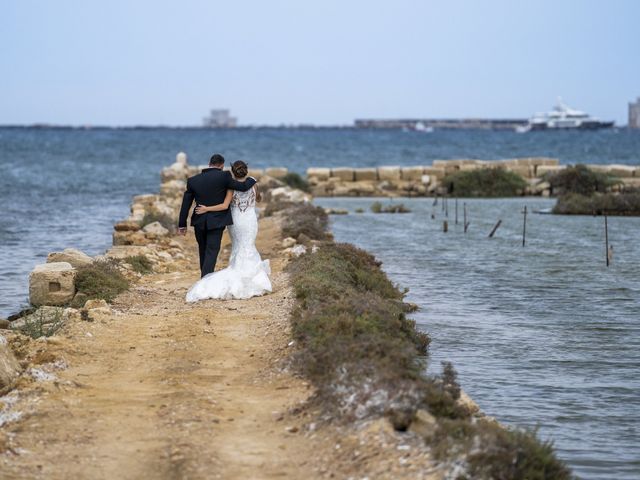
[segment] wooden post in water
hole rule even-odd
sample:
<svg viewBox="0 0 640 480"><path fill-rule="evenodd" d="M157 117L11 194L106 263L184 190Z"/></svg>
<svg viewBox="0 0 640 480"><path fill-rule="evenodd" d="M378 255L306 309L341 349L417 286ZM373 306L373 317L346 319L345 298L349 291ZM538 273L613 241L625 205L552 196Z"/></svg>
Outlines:
<svg viewBox="0 0 640 480"><path fill-rule="evenodd" d="M455 223L457 226L458 222L458 199L456 196L455 201Z"/></svg>
<svg viewBox="0 0 640 480"><path fill-rule="evenodd" d="M527 210L527 206L525 205L523 213L524 220L523 221L523 231L522 244L523 248L525 246L526 238L526 226Z"/></svg>
<svg viewBox="0 0 640 480"><path fill-rule="evenodd" d="M438 195L436 192L434 199L433 206L437 206L438 202Z"/></svg>
<svg viewBox="0 0 640 480"><path fill-rule="evenodd" d="M445 220L443 222L443 232L446 233L448 232L448 222L449 221Z"/></svg>
<svg viewBox="0 0 640 480"><path fill-rule="evenodd" d="M467 207L466 202L464 202L463 207L463 217L464 229L464 233L467 233L469 223L467 220Z"/></svg>
<svg viewBox="0 0 640 480"><path fill-rule="evenodd" d="M448 197L445 197L445 203L444 201L445 211L445 215L448 219Z"/></svg>
<svg viewBox="0 0 640 480"><path fill-rule="evenodd" d="M497 223L495 225L491 231L489 235L489 238L492 238L497 230L501 224L502 220L500 218Z"/></svg>
<svg viewBox="0 0 640 480"><path fill-rule="evenodd" d="M609 251L608 230L608 222L606 212L604 216L605 224L605 246L606 266L609 267L610 265Z"/></svg>

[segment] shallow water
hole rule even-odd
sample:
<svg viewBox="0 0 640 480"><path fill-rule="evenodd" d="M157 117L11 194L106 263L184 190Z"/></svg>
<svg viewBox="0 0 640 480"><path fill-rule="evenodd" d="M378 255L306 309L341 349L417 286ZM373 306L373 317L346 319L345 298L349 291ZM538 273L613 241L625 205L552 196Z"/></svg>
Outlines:
<svg viewBox="0 0 640 480"><path fill-rule="evenodd" d="M526 248L522 247L523 206L530 210L553 206L554 200L530 199L467 200L470 222L469 233L462 233L462 199L459 203L459 224L455 226L455 202L449 199L449 233L442 233L443 212L440 203L434 208L432 199L397 200L412 208L409 214L374 214L367 211L374 199L317 199L319 205L350 209L350 215L332 216L332 229L338 241L352 242L378 256L391 279L410 290L408 299L422 308L413 318L432 336L429 370L438 371L442 360L453 361L462 385L487 413L508 424L529 427L540 426L540 436L554 440L560 454L581 478L597 479L640 479L640 431L637 424L640 413L640 255L640 218L609 218L609 238L615 253L611 267L605 266L603 217L580 216L528 215ZM492 240L487 236L498 218L503 221ZM354 214L355 208L363 208L368 213Z"/></svg>

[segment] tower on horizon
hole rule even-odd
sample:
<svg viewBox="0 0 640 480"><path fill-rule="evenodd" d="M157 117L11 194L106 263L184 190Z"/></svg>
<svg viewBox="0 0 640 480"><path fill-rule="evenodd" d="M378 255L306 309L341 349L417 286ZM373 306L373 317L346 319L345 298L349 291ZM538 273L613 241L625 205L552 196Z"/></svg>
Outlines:
<svg viewBox="0 0 640 480"><path fill-rule="evenodd" d="M237 118L230 116L230 109L211 109L209 116L203 119L203 126L210 128L233 128L237 126Z"/></svg>
<svg viewBox="0 0 640 480"><path fill-rule="evenodd" d="M635 102L630 102L628 109L628 127L632 129L640 129L640 98L639 96Z"/></svg>

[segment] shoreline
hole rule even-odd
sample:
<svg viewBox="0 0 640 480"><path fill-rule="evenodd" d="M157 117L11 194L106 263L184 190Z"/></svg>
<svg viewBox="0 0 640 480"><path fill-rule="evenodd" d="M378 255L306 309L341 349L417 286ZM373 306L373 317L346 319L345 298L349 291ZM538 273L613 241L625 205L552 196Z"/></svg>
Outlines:
<svg viewBox="0 0 640 480"><path fill-rule="evenodd" d="M151 470L162 477L172 471L188 472L197 476L215 464L223 478L245 478L258 465L246 458L239 459L230 448L261 437L258 458L268 458L269 478L285 471L294 476L304 472L310 477L393 474L394 478L441 478L453 465L435 461L425 440L432 417L424 409L413 431L401 432L383 415L368 417L352 425L321 421L313 406L314 386L288 371L295 343L290 341L290 316L295 307L289 273L283 270L289 259L322 245L309 236L280 240L287 227L277 214L260 219L259 251L274 264L274 294L245 301L203 302L193 306L185 305L182 296L197 277L193 269L196 264L194 238L174 238L162 224L178 208L182 177L190 174L185 155L178 154L177 162L163 170L160 194L135 196L129 217L114 226L113 245L101 259L119 259L133 286L110 302L87 303L81 308L68 308L61 331L35 341L14 332L6 335L21 364L16 369L14 396L0 413L0 418L14 418L5 424L10 434L0 439L5 446L0 462L17 474L25 469L39 473L36 463L44 463L51 478L62 478L62 467L81 475L95 470L85 459L71 466L59 461L59 457L70 460L79 445L63 437L83 435L96 407L110 428L94 426L87 449L95 455L107 454L105 461L114 475L126 467L145 474L130 464L119 466L112 462L128 452L115 435L138 409L138 384L152 383L147 394L166 399L149 401L151 412L141 414L142 420L125 429L123 437L140 444ZM305 203L309 196L265 178L267 205ZM221 427L213 451L204 451L209 427L189 427L194 423L182 406L191 390L174 389L186 382L197 392L192 412L201 417L196 423ZM153 272L143 275L131 268L132 257L147 257ZM159 441L145 440L130 428L136 427L141 433L160 428ZM60 445L61 450L45 452L37 439L44 435L51 445ZM217 409L218 400L210 401L211 389L228 402L224 408ZM184 444L173 450L171 442L161 445L163 437L180 439ZM475 417L482 415L469 397L462 398ZM36 461L15 451L37 451ZM178 418L177 427L157 418ZM269 405L256 406L265 396L271 399ZM108 388L116 388L120 397L109 396ZM244 370L249 369L241 379L233 369ZM222 364L212 361L222 353ZM232 380L220 384L219 376ZM235 408L232 416L222 411ZM72 422L63 420L70 411ZM31 418L49 419L38 423ZM141 228L145 220L155 220Z"/></svg>

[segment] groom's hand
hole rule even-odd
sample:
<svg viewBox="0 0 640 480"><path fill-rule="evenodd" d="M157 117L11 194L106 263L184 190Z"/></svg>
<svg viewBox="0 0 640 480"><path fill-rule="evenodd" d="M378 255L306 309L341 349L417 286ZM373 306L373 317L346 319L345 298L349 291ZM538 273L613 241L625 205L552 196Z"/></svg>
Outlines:
<svg viewBox="0 0 640 480"><path fill-rule="evenodd" d="M178 234L178 235L182 236L186 235L187 229L186 227L180 227L177 232Z"/></svg>

